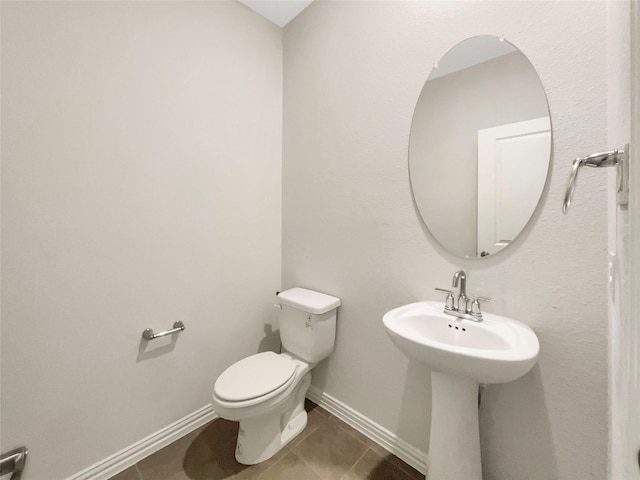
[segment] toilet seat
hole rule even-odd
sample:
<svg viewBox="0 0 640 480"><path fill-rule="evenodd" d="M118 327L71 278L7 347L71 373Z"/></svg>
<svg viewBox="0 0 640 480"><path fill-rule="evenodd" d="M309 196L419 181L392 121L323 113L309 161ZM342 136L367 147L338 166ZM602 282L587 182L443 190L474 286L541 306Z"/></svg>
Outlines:
<svg viewBox="0 0 640 480"><path fill-rule="evenodd" d="M253 401L263 401L277 395L295 380L296 364L289 356L281 355L269 351L249 356L233 364L220 375L214 386L214 393L216 397L226 403L241 402L244 406Z"/></svg>

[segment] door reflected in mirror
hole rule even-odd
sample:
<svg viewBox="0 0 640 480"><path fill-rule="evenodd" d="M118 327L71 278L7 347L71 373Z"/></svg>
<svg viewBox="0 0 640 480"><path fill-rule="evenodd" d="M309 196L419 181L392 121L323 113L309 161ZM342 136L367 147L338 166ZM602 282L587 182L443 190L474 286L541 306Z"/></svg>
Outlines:
<svg viewBox="0 0 640 480"><path fill-rule="evenodd" d="M419 97L412 122L409 153L410 181L415 202L425 224L437 241L455 255L467 258L478 258L497 253L511 243L525 228L541 198L548 175L552 143L549 112L544 89L534 68L522 52L508 42L493 36L477 36L464 41L452 48L434 67Z"/></svg>

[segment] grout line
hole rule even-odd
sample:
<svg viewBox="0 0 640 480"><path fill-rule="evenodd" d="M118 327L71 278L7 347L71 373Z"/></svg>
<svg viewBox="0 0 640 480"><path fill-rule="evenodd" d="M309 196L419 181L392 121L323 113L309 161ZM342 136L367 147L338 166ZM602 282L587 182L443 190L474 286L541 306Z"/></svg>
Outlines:
<svg viewBox="0 0 640 480"><path fill-rule="evenodd" d="M371 449L368 445L367 447L360 457L358 457L358 458L344 474L341 478L342 479L346 476L347 476L349 472L353 471L354 467L360 462Z"/></svg>
<svg viewBox="0 0 640 480"><path fill-rule="evenodd" d="M139 468L138 463L137 463L133 465L135 471L136 471L138 479L140 480L144 480L143 476Z"/></svg>
<svg viewBox="0 0 640 480"><path fill-rule="evenodd" d="M360 435L365 436L356 430L348 424L339 418L329 412L330 420L332 421L345 433L349 435L352 438L356 440L360 443L364 445L369 449L371 445L357 436Z"/></svg>
<svg viewBox="0 0 640 480"><path fill-rule="evenodd" d="M296 448L308 438L312 434L319 429L321 425L316 425L313 429L307 422L307 426L294 438L284 447L289 451L293 451ZM324 417L322 421L323 424L326 420ZM311 412L307 411L308 416Z"/></svg>
<svg viewBox="0 0 640 480"><path fill-rule="evenodd" d="M410 465L408 464L398 457L395 457L399 459L401 463L390 462L391 464L399 470L406 474L408 477L412 478L414 477L416 472L417 472L421 475L422 475L419 471Z"/></svg>
<svg viewBox="0 0 640 480"><path fill-rule="evenodd" d="M310 430L306 432L305 431L301 432L298 437L292 439L286 447L290 451L292 451L305 441L310 435L317 431L321 427L317 426L313 429L309 428L304 428ZM307 433L303 436L302 433Z"/></svg>
<svg viewBox="0 0 640 480"><path fill-rule="evenodd" d="M319 414L325 417L330 416L332 416L332 414L327 410L319 405L314 403L315 407L314 406L313 411L317 411L318 413Z"/></svg>
<svg viewBox="0 0 640 480"><path fill-rule="evenodd" d="M263 476L277 465L278 465L280 461L284 458L290 453L294 453L291 451L286 451L288 452L284 452L282 456L271 464L271 465L262 472L258 473L258 476L255 478L259 478L258 479Z"/></svg>
<svg viewBox="0 0 640 480"><path fill-rule="evenodd" d="M321 472L317 471L315 467L309 463L303 458L295 454L295 452L290 452L295 455L298 460L305 465L313 472L318 476L323 479L323 476Z"/></svg>
<svg viewBox="0 0 640 480"><path fill-rule="evenodd" d="M324 425L327 425L332 423L338 428L342 435L345 435L349 438L356 441L363 446L365 446L363 453L349 466L339 478L343 479L367 453L370 449L369 445L363 442L346 429L341 426L342 421L329 412L327 410L327 416L324 417L322 424L318 426L314 432L320 429ZM299 460L313 471L313 472L322 477L322 472L318 471L313 465L309 463L303 458L297 455L296 456ZM295 453L292 448L291 453ZM301 441L296 447L302 443ZM349 425L344 425L350 428Z"/></svg>
<svg viewBox="0 0 640 480"><path fill-rule="evenodd" d="M317 408L321 409L324 413L326 415L331 416L335 416L324 407L318 404L316 404L317 406Z"/></svg>
<svg viewBox="0 0 640 480"><path fill-rule="evenodd" d="M295 450L307 439L314 433L320 429L325 424L328 418L324 417L322 423L322 424L317 426L313 431L309 433L301 440L292 447L289 452L293 454L302 464L307 466L310 470L318 476L318 477L323 478L322 472L317 471L315 467L306 461L301 457L297 455Z"/></svg>
<svg viewBox="0 0 640 480"><path fill-rule="evenodd" d="M426 452L403 440L395 434L332 396L319 390L312 385L306 394L312 401L328 411L336 417L368 438L372 442L366 442L371 445L375 444L423 474L427 471L428 457Z"/></svg>
<svg viewBox="0 0 640 480"><path fill-rule="evenodd" d="M295 453L293 448L291 451L301 463L305 465L320 478L324 478L322 472L316 470L316 468L304 459ZM329 420L328 416L323 416L321 423L317 425L315 429L306 436L305 439L296 444L295 448L299 447L300 445L314 433L321 429Z"/></svg>

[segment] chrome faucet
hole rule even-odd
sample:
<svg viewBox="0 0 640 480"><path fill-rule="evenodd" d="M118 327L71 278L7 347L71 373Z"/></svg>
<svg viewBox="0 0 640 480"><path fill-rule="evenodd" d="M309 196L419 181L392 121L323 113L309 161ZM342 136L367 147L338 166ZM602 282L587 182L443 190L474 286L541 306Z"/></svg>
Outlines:
<svg viewBox="0 0 640 480"><path fill-rule="evenodd" d="M480 307L480 302L495 302L490 298L474 296L471 303L466 293L466 274L464 270L457 270L453 276L452 285L455 288L459 288L457 299L454 296L454 292L446 289L436 288L437 291L447 293L444 309L444 313L455 316L459 318L468 319L478 322L483 319Z"/></svg>
<svg viewBox="0 0 640 480"><path fill-rule="evenodd" d="M456 310L464 313L468 313L468 298L466 295L466 274L463 270L459 270L454 273L452 281L452 286L456 289L459 285L459 293L457 299L456 306Z"/></svg>

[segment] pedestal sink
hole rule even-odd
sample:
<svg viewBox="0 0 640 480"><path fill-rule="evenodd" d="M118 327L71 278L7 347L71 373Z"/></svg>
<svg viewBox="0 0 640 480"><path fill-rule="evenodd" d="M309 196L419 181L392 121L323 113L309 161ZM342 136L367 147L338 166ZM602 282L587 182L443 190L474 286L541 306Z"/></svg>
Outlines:
<svg viewBox="0 0 640 480"><path fill-rule="evenodd" d="M384 326L395 345L407 355L426 364L431 369L432 387L432 403L428 474L428 480L482 480L480 452L477 397L479 384L510 382L517 379L529 371L536 363L539 351L539 343L535 334L528 326L506 317L485 313L481 322L459 318L443 313L444 303L426 301L409 304L389 311L383 317Z"/></svg>

